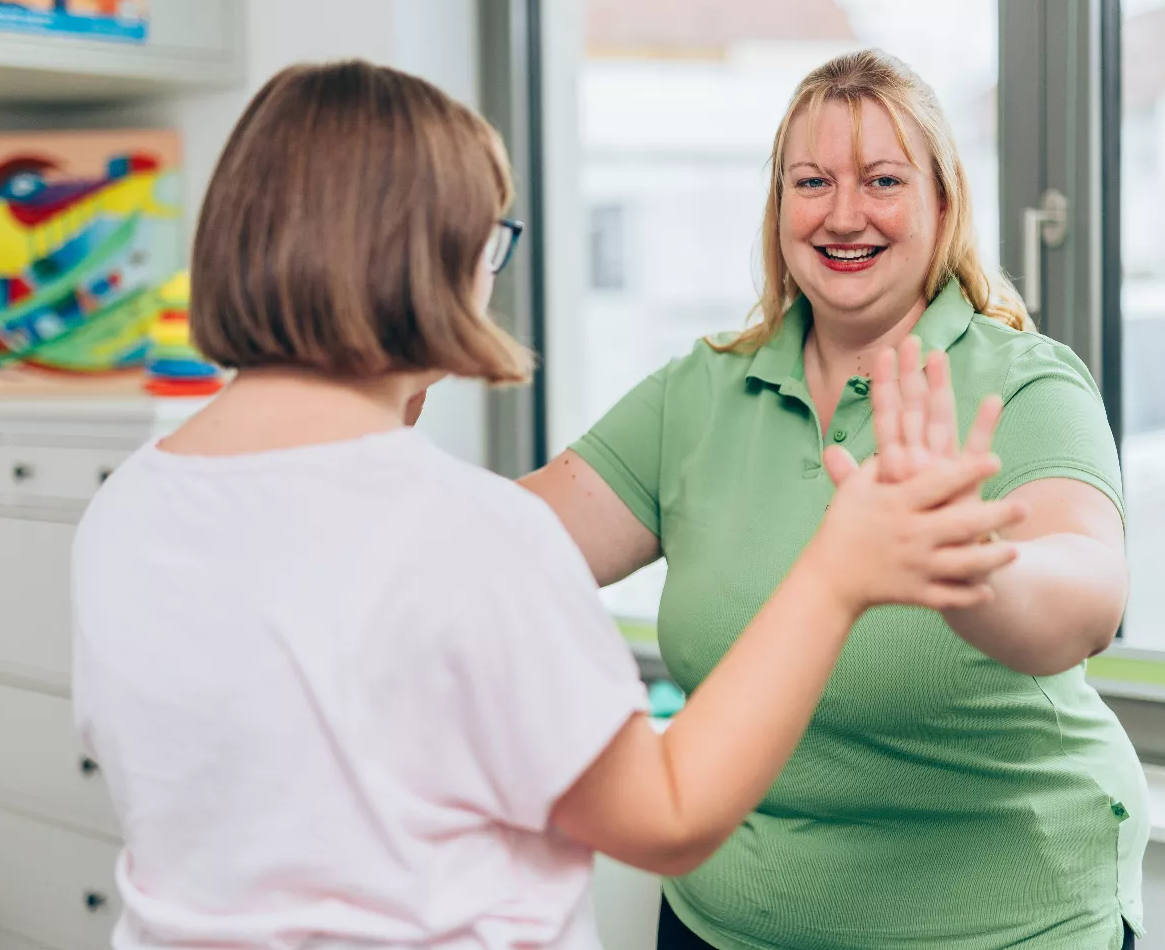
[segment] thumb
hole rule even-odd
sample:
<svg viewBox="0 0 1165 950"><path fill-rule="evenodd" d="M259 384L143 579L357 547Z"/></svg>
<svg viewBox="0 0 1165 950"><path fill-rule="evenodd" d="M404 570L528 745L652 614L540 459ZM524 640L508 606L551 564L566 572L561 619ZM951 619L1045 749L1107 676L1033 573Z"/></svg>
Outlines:
<svg viewBox="0 0 1165 950"><path fill-rule="evenodd" d="M829 446L823 454L823 464L828 474L835 486L840 487L849 476L858 470L857 463L847 450L838 446Z"/></svg>

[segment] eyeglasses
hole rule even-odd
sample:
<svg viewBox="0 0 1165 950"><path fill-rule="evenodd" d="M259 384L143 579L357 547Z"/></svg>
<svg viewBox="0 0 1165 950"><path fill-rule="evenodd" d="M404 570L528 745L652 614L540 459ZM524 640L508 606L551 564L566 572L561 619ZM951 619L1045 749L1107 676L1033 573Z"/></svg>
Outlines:
<svg viewBox="0 0 1165 950"><path fill-rule="evenodd" d="M485 256L488 266L493 274L499 273L509 262L524 228L524 223L509 219L501 219L495 224L485 249Z"/></svg>

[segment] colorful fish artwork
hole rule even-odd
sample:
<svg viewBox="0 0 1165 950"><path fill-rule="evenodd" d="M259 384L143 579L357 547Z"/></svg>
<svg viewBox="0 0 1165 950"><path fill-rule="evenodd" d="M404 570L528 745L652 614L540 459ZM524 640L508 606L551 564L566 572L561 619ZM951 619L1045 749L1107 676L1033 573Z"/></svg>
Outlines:
<svg viewBox="0 0 1165 950"><path fill-rule="evenodd" d="M155 131L67 132L0 135L0 394L51 391L140 391L153 326L164 308L160 290L182 267L182 214L179 140L175 133Z"/></svg>

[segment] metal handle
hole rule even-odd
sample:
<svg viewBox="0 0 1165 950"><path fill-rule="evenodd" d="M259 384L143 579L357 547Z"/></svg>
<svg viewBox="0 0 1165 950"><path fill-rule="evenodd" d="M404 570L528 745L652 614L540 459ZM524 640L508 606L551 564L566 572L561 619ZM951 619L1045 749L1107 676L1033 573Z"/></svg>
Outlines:
<svg viewBox="0 0 1165 950"><path fill-rule="evenodd" d="M26 463L18 462L12 467L12 476L15 482L22 482L31 478L34 474L34 470L32 466Z"/></svg>
<svg viewBox="0 0 1165 950"><path fill-rule="evenodd" d="M1041 249L1043 244L1053 248L1062 245L1067 235L1068 199L1056 189L1049 189L1042 194L1040 208L1025 208L1023 212L1023 297L1025 306L1030 314L1038 313L1042 305L1042 258Z"/></svg>
<svg viewBox="0 0 1165 950"><path fill-rule="evenodd" d="M98 485L101 485L105 483L112 474L112 469L108 468L100 468L97 474Z"/></svg>
<svg viewBox="0 0 1165 950"><path fill-rule="evenodd" d="M108 899L103 893L90 891L85 894L85 905L89 912L94 913L98 911L108 903Z"/></svg>
<svg viewBox="0 0 1165 950"><path fill-rule="evenodd" d="M90 776L97 773L100 769L99 764L94 760L88 757L82 757L79 762L79 769L83 775Z"/></svg>

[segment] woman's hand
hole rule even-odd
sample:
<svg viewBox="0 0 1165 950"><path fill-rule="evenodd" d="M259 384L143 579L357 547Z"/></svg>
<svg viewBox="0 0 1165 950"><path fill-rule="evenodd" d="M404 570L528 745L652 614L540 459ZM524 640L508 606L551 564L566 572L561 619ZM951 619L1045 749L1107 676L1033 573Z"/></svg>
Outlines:
<svg viewBox="0 0 1165 950"><path fill-rule="evenodd" d="M996 397L983 402L963 452L959 452L954 401L945 353L932 354L924 377L919 357L920 343L909 337L896 355L890 348L877 355L872 396L878 454L860 468L843 449L827 449L823 462L839 490L814 546L839 562L833 571L851 585L850 593L863 607L886 602L918 604L940 610L965 609L989 602L995 593L987 582L991 573L1012 562L1017 554L1013 545L1000 542L996 533L1026 517L1026 507L1020 502L983 503L978 496L983 483L999 471L999 461L988 453L1002 404ZM842 568L846 546L858 555Z"/></svg>
<svg viewBox="0 0 1165 950"><path fill-rule="evenodd" d="M802 560L829 576L850 605L859 611L881 603L915 604L939 610L973 607L990 601L994 594L985 578L1016 558L1014 544L995 540L983 544L982 539L1024 519L1027 509L1021 502L983 502L975 496L980 485L999 471L999 460L987 453L937 459L923 471L892 484L879 479L880 463L874 458L857 469L843 449L830 449L824 463L839 487L824 521Z"/></svg>
<svg viewBox="0 0 1165 950"><path fill-rule="evenodd" d="M957 457L960 451L955 401L950 379L949 361L945 352L933 351L927 356L924 372L921 356L921 341L910 335L896 351L887 347L875 357L871 394L875 433L880 463L879 479L893 484L921 471L936 459ZM963 454L987 455L1002 412L1003 401L996 395L983 400L962 450Z"/></svg>

